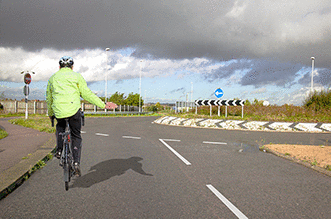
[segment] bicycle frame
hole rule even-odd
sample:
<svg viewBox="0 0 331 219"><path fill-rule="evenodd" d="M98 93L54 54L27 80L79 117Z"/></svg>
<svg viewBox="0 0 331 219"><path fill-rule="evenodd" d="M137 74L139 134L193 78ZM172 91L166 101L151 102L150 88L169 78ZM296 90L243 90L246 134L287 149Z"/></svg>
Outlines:
<svg viewBox="0 0 331 219"><path fill-rule="evenodd" d="M72 149L71 144L72 146L71 138L71 134L69 122L69 118L65 119L66 124L64 133L59 133L60 136L62 136L63 146L63 147L60 160L60 166L62 166L64 171L64 173L65 189L68 190L69 188L69 183L71 179L71 178L75 173L73 166L73 156ZM84 126L84 114L85 113L81 112L82 126ZM54 127L54 118L56 117L52 117L51 121L52 123L52 127Z"/></svg>
<svg viewBox="0 0 331 219"><path fill-rule="evenodd" d="M73 168L73 159L71 145L71 135L68 117L66 120L65 118L66 124L65 132L59 134L62 135L63 141L63 148L61 158L59 163L63 165L64 173L65 189L68 190L68 185L74 172L72 166Z"/></svg>

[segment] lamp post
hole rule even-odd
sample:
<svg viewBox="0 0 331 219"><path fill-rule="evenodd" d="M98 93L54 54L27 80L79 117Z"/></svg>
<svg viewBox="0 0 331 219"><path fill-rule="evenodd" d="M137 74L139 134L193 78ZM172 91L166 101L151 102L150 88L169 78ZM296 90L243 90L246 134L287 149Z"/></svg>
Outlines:
<svg viewBox="0 0 331 219"><path fill-rule="evenodd" d="M190 106L191 104L190 108L193 108L193 103L192 105L193 99L193 82L191 82L191 101Z"/></svg>
<svg viewBox="0 0 331 219"><path fill-rule="evenodd" d="M311 81L311 92L313 92L313 79L314 67L314 63L315 57L311 57L312 62L312 66Z"/></svg>
<svg viewBox="0 0 331 219"><path fill-rule="evenodd" d="M107 102L107 76L108 70L106 70L105 77L105 102ZM106 64L107 68L109 68L108 63L109 62L108 51L110 51L110 48L106 48L105 51L106 49ZM105 109L105 113L107 110L108 109Z"/></svg>
<svg viewBox="0 0 331 219"><path fill-rule="evenodd" d="M139 88L139 114L141 111L141 78L142 64L142 62L144 61L140 60L140 73Z"/></svg>

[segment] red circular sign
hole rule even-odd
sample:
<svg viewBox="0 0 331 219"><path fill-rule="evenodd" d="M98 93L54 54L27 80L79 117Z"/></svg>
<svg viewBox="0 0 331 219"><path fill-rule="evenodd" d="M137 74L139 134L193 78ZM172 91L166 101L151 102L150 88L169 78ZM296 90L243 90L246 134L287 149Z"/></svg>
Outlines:
<svg viewBox="0 0 331 219"><path fill-rule="evenodd" d="M25 84L30 84L31 82L31 75L28 73L27 72L24 76L24 80Z"/></svg>

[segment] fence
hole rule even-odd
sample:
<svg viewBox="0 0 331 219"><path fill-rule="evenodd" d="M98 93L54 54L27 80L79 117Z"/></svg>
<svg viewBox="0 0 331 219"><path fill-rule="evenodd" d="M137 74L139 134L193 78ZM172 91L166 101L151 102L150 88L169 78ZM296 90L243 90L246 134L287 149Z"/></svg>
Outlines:
<svg viewBox="0 0 331 219"><path fill-rule="evenodd" d="M3 109L5 113L25 113L26 109L26 105L25 101L4 100L2 100L0 101L0 102L3 106ZM47 106L45 101L28 101L28 113L31 114L46 114L47 112Z"/></svg>
<svg viewBox="0 0 331 219"><path fill-rule="evenodd" d="M191 109L197 107L195 103L196 102L190 102L180 101L176 101L175 108L175 113L184 112L184 111L188 112L190 108Z"/></svg>
<svg viewBox="0 0 331 219"><path fill-rule="evenodd" d="M135 106L122 105L120 106L115 110L105 110L98 107L92 104L88 103L82 103L81 106L82 110L88 114L91 113L111 112L128 113L135 112L139 111L139 107ZM26 109L26 105L25 101L3 100L0 101L0 102L3 106L3 109L5 113L25 113ZM31 114L47 114L47 105L45 101L28 101L28 113Z"/></svg>
<svg viewBox="0 0 331 219"><path fill-rule="evenodd" d="M81 107L84 112L88 114L90 113L107 112L118 112L122 113L127 112L135 112L139 111L139 107L135 106L123 105L118 106L118 108L113 110L108 110L102 109L92 104L88 103L82 103Z"/></svg>

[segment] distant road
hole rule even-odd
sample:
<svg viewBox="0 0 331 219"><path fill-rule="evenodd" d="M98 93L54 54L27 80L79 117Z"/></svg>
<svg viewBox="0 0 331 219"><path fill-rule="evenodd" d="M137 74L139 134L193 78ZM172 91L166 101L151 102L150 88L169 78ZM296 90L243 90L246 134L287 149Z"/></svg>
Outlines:
<svg viewBox="0 0 331 219"><path fill-rule="evenodd" d="M63 174L57 159L50 160L45 167L38 171L21 186L0 202L0 218L328 218L331 214L330 204L331 198L330 188L331 178L315 171L292 162L258 150L259 145L271 143L306 144L322 145L331 140L328 134L287 133L219 130L168 126L152 124L156 117L138 117L126 118L86 118L86 125L83 129L82 176L71 182L69 191L64 191Z"/></svg>

